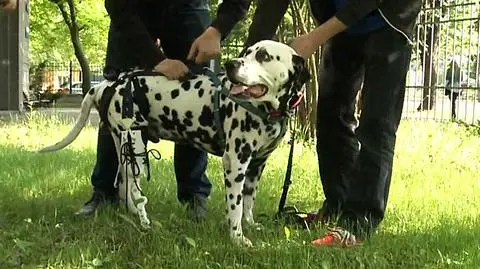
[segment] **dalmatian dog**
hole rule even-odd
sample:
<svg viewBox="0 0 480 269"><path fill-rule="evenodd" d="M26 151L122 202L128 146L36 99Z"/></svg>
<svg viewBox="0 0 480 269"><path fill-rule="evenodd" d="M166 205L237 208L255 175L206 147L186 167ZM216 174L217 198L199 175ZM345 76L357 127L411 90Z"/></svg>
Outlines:
<svg viewBox="0 0 480 269"><path fill-rule="evenodd" d="M289 46L275 41L263 40L248 48L237 58L225 62L225 72L214 78L207 74L195 75L185 80L167 80L163 75L140 75L136 76L137 86L134 90L140 92L146 101L146 105L141 106L139 100L134 98L133 111L134 116L128 119L122 118L122 102L125 96L127 82L120 77L117 82L105 81L91 89L85 96L81 105L81 112L74 127L64 139L54 145L41 149L40 152L49 152L59 150L73 142L85 125L93 105L106 116L104 124L108 124L115 142L119 159L121 156L121 147L125 141L123 134L132 130L138 130L151 141L156 142L162 139L183 143L187 143L216 156L221 156L224 170L225 200L230 236L234 243L244 246L252 246L251 241L245 237L242 228L242 221L248 225L256 225L252 214L257 186L268 158L283 138L293 105L298 102L303 93L303 86L310 78L305 61ZM149 225L145 210L147 198L140 194L138 173L134 173L135 168L126 168L121 164L120 172L123 179L128 178L120 182L119 191L121 199L128 200L128 207L131 212L139 215L143 225ZM131 135L134 153L146 152L141 136ZM123 193L128 186L131 192ZM139 159L138 161L140 169L143 161ZM138 204L134 204L137 199L143 200ZM109 91L111 98L105 98Z"/></svg>

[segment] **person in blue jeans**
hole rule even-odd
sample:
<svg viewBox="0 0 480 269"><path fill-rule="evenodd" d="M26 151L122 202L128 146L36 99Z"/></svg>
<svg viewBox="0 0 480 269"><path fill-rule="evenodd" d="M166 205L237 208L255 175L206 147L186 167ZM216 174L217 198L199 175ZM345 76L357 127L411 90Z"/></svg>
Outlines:
<svg viewBox="0 0 480 269"><path fill-rule="evenodd" d="M411 41L416 20L422 4L422 0L310 0L311 11L318 24L314 30L298 37L290 44L302 57L309 58L321 45L322 56L319 68L317 121L316 128L319 171L325 197L325 201L316 216L319 221L337 220L336 227L324 236L312 241L316 245L354 245L368 238L384 219L387 204L392 172L396 133L401 119L406 83L406 75L409 67L411 54ZM288 7L290 0L259 0L245 45L249 46L259 40L272 39L278 26ZM355 99L362 82L363 106L358 122L355 116Z"/></svg>
<svg viewBox="0 0 480 269"><path fill-rule="evenodd" d="M178 79L187 73L189 69L185 64L187 60L193 64L192 70L203 65L208 65L210 60L217 56L220 51L220 43L229 33L236 23L244 17L250 5L250 0L225 0L219 6L216 19L212 21L209 12L208 0L166 0L162 1L144 0L105 0L105 6L111 20L108 39L106 62L104 73L106 79L115 80L120 72L136 67L152 69L164 74L170 79ZM180 202L187 205L188 212L193 219L203 218L206 212L206 202L211 190L211 184L205 173L208 159L207 154L188 145L176 144L174 150L174 165L177 184L177 197ZM91 215L104 202L116 202L118 198L114 183L118 165L118 160L112 137L107 127L101 123L98 134L97 159L91 178L91 182L93 186L93 194L90 200L85 203L76 214L81 215ZM157 43L158 38L161 42L161 50Z"/></svg>

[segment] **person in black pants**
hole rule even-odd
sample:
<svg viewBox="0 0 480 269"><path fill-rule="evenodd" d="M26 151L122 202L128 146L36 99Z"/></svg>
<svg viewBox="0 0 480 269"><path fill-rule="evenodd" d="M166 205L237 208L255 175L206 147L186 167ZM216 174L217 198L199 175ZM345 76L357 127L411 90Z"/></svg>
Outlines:
<svg viewBox="0 0 480 269"><path fill-rule="evenodd" d="M311 10L319 26L312 31L293 40L291 46L303 57L308 58L322 45L322 58L319 69L319 90L316 131L317 137L317 150L320 176L326 200L317 215L320 220L338 220L337 227L322 237L311 242L316 245L329 245L334 244L353 245L369 237L384 218L388 198L397 130L400 123L404 99L407 72L410 64L411 50L410 44L414 25L421 7L421 0L385 0L381 1L369 0L310 0ZM246 43L247 47L260 39L271 39L289 4L289 0L259 0ZM355 117L355 98L362 82L364 103L358 123Z"/></svg>
<svg viewBox="0 0 480 269"><path fill-rule="evenodd" d="M451 119L453 120L457 118L456 111L456 103L457 99L461 93L460 84L460 78L461 70L459 64L458 65L459 60L455 59L458 57L453 57L448 66L446 73L446 83L445 90L444 94L450 99L451 105Z"/></svg>
<svg viewBox="0 0 480 269"><path fill-rule="evenodd" d="M150 1L106 0L105 5L111 20L108 38L106 64L104 75L106 79L115 80L121 71L136 67L153 69L164 74L170 79L176 79L186 74L189 69L184 63L188 60L194 65L205 65L220 52L220 41L226 37L237 22L242 19L248 10L250 4L250 0L227 0L220 4L216 19L212 22L209 13L208 0L202 0ZM211 184L205 173L208 159L207 154L188 145L176 144L174 150L174 164L177 183L177 197L181 203L186 203L191 218L203 218L206 211L206 200L211 190ZM75 214L80 215L88 215L94 212L98 206L106 201L115 202L118 198L114 183L118 166L118 160L112 137L107 127L101 123L98 135L97 160L91 178L91 182L94 188L92 198ZM162 52L158 46L157 39L161 41Z"/></svg>

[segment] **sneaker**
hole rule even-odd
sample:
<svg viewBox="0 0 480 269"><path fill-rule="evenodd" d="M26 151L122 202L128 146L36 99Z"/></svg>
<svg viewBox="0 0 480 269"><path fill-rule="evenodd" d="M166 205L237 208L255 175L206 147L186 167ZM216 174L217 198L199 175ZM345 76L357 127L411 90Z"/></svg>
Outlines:
<svg viewBox="0 0 480 269"><path fill-rule="evenodd" d="M207 211L207 198L196 195L194 195L192 199L187 204L187 216L191 219L196 221L200 221L204 219L206 215Z"/></svg>
<svg viewBox="0 0 480 269"><path fill-rule="evenodd" d="M355 235L344 229L339 227L329 228L327 234L322 237L313 240L312 243L315 246L331 246L350 247L364 244L356 239Z"/></svg>
<svg viewBox="0 0 480 269"><path fill-rule="evenodd" d="M106 203L106 202L113 203L117 202L119 197L115 196L107 196L104 192L96 190L95 189L92 195L92 196L89 201L87 201L76 213L75 211L75 216L87 216L92 214L97 210L99 206Z"/></svg>

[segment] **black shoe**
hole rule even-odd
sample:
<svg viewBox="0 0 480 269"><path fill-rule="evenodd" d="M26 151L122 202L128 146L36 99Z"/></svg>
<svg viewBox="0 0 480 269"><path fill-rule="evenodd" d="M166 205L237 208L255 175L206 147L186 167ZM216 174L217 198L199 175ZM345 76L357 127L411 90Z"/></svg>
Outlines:
<svg viewBox="0 0 480 269"><path fill-rule="evenodd" d="M206 215L207 211L207 198L205 197L198 196L194 195L192 199L187 203L187 216L191 219L195 221L200 221L204 219Z"/></svg>
<svg viewBox="0 0 480 269"><path fill-rule="evenodd" d="M93 214L97 209L100 205L107 203L114 203L118 201L118 200L117 196L113 196L113 195L108 196L103 192L96 190L95 189L92 195L92 196L89 201L88 201L76 212L75 213L76 216L87 216Z"/></svg>

